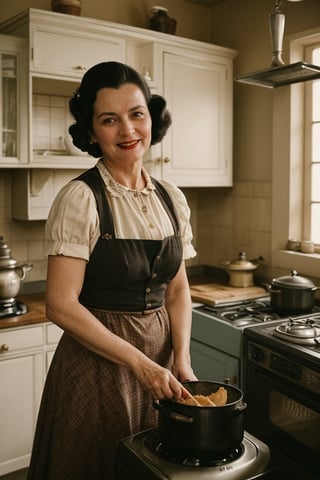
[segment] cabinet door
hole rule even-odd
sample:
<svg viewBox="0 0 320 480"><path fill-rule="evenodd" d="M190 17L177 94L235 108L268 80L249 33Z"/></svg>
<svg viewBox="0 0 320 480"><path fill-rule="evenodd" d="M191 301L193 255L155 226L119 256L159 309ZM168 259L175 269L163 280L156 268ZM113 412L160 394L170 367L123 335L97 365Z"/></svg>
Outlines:
<svg viewBox="0 0 320 480"><path fill-rule="evenodd" d="M80 175L82 170L67 170L35 169L18 169L12 173L12 218L16 220L47 220L49 212L54 199L61 188L70 181Z"/></svg>
<svg viewBox="0 0 320 480"><path fill-rule="evenodd" d="M33 72L41 72L55 76L81 78L86 70L95 64L104 61L115 60L125 62L125 40L114 36L102 35L98 35L91 32L86 32L78 28L70 31L66 28L45 27L47 26L35 26L32 31L32 38L33 58L31 68Z"/></svg>
<svg viewBox="0 0 320 480"><path fill-rule="evenodd" d="M239 360L215 349L194 340L191 340L191 356L192 366L195 373L199 380L224 382L228 377L233 385L238 385L239 379Z"/></svg>
<svg viewBox="0 0 320 480"><path fill-rule="evenodd" d="M166 99L173 118L173 123L163 141L162 162L163 177L181 186L230 186L232 182L232 88L231 74L227 61L199 58L193 55L171 53L164 50L162 59L163 77L163 94Z"/></svg>
<svg viewBox="0 0 320 480"><path fill-rule="evenodd" d="M0 129L1 133L0 144L1 149L0 158L0 166L9 166L19 164L27 161L27 106L26 102L27 94L27 83L26 85L27 71L26 61L27 55L27 45L25 40L5 35L0 35Z"/></svg>
<svg viewBox="0 0 320 480"><path fill-rule="evenodd" d="M37 414L43 385L43 356L42 352L30 352L19 356L9 357L0 360L0 383L1 387L0 404L1 443L0 454L0 475L4 475L12 471L27 467L29 463Z"/></svg>

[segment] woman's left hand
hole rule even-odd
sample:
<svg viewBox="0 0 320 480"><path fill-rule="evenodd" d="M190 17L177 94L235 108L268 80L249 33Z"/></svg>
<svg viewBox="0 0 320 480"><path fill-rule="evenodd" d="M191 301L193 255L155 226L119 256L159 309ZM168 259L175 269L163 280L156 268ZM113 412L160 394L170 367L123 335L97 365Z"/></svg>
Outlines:
<svg viewBox="0 0 320 480"><path fill-rule="evenodd" d="M172 368L172 372L175 377L181 382L192 381L194 381L199 380L198 379L194 373L192 368L190 365L182 364L174 364Z"/></svg>

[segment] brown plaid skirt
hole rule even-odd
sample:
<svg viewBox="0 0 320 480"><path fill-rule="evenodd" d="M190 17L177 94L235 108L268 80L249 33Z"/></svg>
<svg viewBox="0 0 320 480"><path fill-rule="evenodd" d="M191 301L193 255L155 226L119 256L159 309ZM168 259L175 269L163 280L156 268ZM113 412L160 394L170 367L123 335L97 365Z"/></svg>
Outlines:
<svg viewBox="0 0 320 480"><path fill-rule="evenodd" d="M39 412L30 466L27 480L113 480L115 476L114 468L117 445L120 439L157 425L157 414L152 405L152 397L144 391L128 369L111 362L88 350L67 334L64 334L58 346L47 377ZM94 315L109 329L141 350L150 358L161 365L171 368L172 362L172 350L169 321L164 307L159 310L148 314L129 314L99 311L93 311Z"/></svg>

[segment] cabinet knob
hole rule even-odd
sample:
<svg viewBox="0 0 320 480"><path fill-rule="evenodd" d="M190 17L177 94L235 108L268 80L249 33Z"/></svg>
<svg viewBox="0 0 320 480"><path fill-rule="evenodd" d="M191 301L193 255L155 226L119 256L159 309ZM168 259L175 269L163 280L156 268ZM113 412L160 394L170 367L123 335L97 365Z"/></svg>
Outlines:
<svg viewBox="0 0 320 480"><path fill-rule="evenodd" d="M78 70L82 71L80 72L85 72L87 69L87 67L80 65L77 66L73 69Z"/></svg>
<svg viewBox="0 0 320 480"><path fill-rule="evenodd" d="M9 345L5 344L1 344L3 345L0 345L0 352L5 352L9 350Z"/></svg>
<svg viewBox="0 0 320 480"><path fill-rule="evenodd" d="M163 160L164 163L169 163L170 162L170 158L169 157L165 157Z"/></svg>

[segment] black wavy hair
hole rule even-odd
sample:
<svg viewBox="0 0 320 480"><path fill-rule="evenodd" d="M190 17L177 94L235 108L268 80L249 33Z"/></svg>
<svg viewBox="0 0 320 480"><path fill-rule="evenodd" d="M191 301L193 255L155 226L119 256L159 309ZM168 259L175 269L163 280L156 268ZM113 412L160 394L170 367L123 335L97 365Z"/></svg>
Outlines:
<svg viewBox="0 0 320 480"><path fill-rule="evenodd" d="M93 111L93 106L96 99L97 91L104 87L118 88L124 84L129 83L137 85L141 90L145 98L150 114L152 122L151 141L151 146L162 140L171 124L171 116L166 106L166 101L162 96L151 94L150 90L144 78L131 67L122 63L113 61L100 63L89 69L84 75L80 85L69 102L69 109L76 122L69 127L69 132L72 137L74 145L83 151L88 153L94 157L100 157L102 154L99 144L91 142Z"/></svg>

